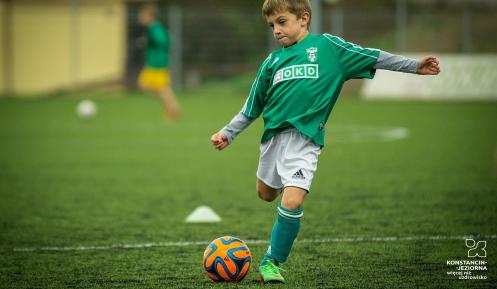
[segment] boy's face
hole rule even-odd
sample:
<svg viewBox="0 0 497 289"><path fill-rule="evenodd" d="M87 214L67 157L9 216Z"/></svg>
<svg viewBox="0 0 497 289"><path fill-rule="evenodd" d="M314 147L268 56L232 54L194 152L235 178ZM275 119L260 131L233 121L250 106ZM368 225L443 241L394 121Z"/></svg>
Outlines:
<svg viewBox="0 0 497 289"><path fill-rule="evenodd" d="M146 27L150 25L153 21L154 20L152 14L149 12L145 10L141 10L138 16L138 20L141 25Z"/></svg>
<svg viewBox="0 0 497 289"><path fill-rule="evenodd" d="M283 46L287 47L296 43L302 40L308 33L308 26L310 15L306 11L299 19L296 15L287 11L285 12L278 12L266 17L266 21L271 28L272 29L274 38Z"/></svg>

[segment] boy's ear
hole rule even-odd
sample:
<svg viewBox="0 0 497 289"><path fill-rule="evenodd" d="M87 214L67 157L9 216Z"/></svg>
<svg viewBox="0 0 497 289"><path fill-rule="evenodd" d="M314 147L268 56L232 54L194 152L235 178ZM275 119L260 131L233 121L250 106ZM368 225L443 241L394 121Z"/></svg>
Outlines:
<svg viewBox="0 0 497 289"><path fill-rule="evenodd" d="M302 26L306 26L307 27L310 21L310 14L309 12L305 12L301 15L300 19L301 17L302 22Z"/></svg>

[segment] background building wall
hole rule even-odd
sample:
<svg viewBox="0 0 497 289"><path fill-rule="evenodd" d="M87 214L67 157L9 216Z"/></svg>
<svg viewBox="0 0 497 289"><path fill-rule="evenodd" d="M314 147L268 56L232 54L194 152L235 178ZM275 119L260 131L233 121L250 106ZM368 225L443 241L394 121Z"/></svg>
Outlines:
<svg viewBox="0 0 497 289"><path fill-rule="evenodd" d="M6 41L10 47L11 55L11 64L5 74L10 74L10 92L17 94L26 94L47 93L58 90L77 87L99 82L122 78L124 73L125 51L125 8L124 1L119 0L99 1L90 0L78 1L51 0L46 1L19 0L10 2L9 19L7 30L10 39Z"/></svg>
<svg viewBox="0 0 497 289"><path fill-rule="evenodd" d="M11 88L13 93L30 93L43 92L56 88L70 86L70 44L69 40L70 32L70 7L62 1L47 1L43 3L37 3L33 1L16 1L11 4L11 22L9 26L11 38L9 42L12 48L12 71L6 72L12 74L12 81Z"/></svg>
<svg viewBox="0 0 497 289"><path fill-rule="evenodd" d="M80 73L79 78L81 82L105 81L123 78L125 64L126 31L125 18L126 10L122 0L117 0L97 1L82 1L80 9L80 38L79 42L80 46Z"/></svg>
<svg viewBox="0 0 497 289"><path fill-rule="evenodd" d="M4 36L4 32L5 24L4 26L5 16L5 5L3 1L0 1L0 93L1 93L5 90L4 77L5 79L4 68L4 64L5 66L4 59L4 47L5 43Z"/></svg>

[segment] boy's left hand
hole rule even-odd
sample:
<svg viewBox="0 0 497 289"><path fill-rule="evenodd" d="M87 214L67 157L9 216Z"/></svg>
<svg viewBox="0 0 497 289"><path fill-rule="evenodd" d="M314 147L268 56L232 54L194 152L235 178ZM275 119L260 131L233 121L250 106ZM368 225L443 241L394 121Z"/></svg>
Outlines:
<svg viewBox="0 0 497 289"><path fill-rule="evenodd" d="M211 138L211 141L213 145L216 149L221 151L222 150L226 148L229 144L228 137L223 134L219 133L215 133Z"/></svg>
<svg viewBox="0 0 497 289"><path fill-rule="evenodd" d="M419 61L419 64L417 70L417 74L424 75L438 75L440 72L439 60L436 57L432 56L428 56L423 58Z"/></svg>

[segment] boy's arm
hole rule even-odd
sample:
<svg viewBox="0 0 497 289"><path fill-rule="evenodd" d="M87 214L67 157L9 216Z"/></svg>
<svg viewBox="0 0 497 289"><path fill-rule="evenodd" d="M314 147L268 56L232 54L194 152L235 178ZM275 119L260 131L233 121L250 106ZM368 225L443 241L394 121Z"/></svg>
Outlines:
<svg viewBox="0 0 497 289"><path fill-rule="evenodd" d="M226 136L229 143L230 144L231 144L235 137L240 133L250 126L250 124L256 119L245 116L242 112L237 113L234 117L229 124L224 127L219 133L220 133Z"/></svg>
<svg viewBox="0 0 497 289"><path fill-rule="evenodd" d="M260 67L244 106L240 112L231 121L231 122L220 131L211 137L211 141L215 148L219 150L222 150L228 146L233 141L235 137L250 125L261 114L264 107L270 77L266 70L267 66L271 59L271 55L269 55Z"/></svg>
<svg viewBox="0 0 497 289"><path fill-rule="evenodd" d="M222 150L230 144L231 144L235 137L240 133L250 126L250 124L257 118L252 118L248 117L241 112L234 116L231 122L218 132L211 137L211 141L217 150Z"/></svg>
<svg viewBox="0 0 497 289"><path fill-rule="evenodd" d="M440 73L439 60L435 57L429 56L425 57L418 61L414 59L398 55L395 55L384 51L380 51L379 57L377 62L374 68L401 72L417 74L426 75L436 75Z"/></svg>

